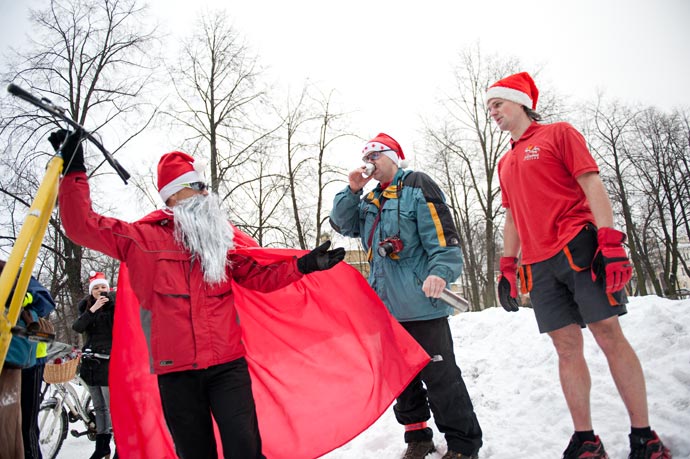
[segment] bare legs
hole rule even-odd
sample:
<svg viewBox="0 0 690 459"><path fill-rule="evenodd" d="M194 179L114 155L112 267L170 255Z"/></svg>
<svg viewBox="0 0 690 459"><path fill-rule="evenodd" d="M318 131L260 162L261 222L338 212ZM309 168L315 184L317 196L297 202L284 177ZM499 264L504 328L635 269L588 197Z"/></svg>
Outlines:
<svg viewBox="0 0 690 459"><path fill-rule="evenodd" d="M588 325L597 343L606 357L611 374L628 412L632 427L645 427L649 425L645 380L639 360L623 333L616 316ZM549 333L559 357L559 374L562 388L576 431L585 431L592 430L590 399L591 379L583 351L583 335L579 325L573 324Z"/></svg>

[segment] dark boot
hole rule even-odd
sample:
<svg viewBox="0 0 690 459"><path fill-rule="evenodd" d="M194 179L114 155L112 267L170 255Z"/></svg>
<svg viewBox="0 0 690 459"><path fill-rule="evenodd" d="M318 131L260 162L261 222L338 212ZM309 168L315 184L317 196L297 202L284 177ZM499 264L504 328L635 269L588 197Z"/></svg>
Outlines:
<svg viewBox="0 0 690 459"><path fill-rule="evenodd" d="M89 459L109 459L111 451L110 446L111 434L96 434L96 447L94 452Z"/></svg>
<svg viewBox="0 0 690 459"><path fill-rule="evenodd" d="M403 459L424 459L427 455L432 453L436 451L435 447L432 440L426 441L415 441L407 443L407 448L402 458Z"/></svg>

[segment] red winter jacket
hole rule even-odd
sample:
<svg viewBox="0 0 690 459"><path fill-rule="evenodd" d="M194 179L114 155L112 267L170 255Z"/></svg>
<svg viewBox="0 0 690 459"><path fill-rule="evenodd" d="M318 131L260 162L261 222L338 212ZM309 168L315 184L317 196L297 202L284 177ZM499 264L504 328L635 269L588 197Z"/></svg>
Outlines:
<svg viewBox="0 0 690 459"><path fill-rule="evenodd" d="M162 210L155 211L138 221L131 223L97 214L92 209L86 173L75 172L67 175L62 179L59 192L59 205L63 226L69 238L78 244L101 252L126 263L130 273L130 282L143 310L142 324L150 333L149 345L154 373L159 374L191 369L201 369L235 360L245 355L237 314L234 304L231 280L211 287L203 281L203 275L198 262L192 262L190 253L174 241L172 215ZM230 278L244 287L262 292L268 292L281 288L303 277L297 268L295 258L264 266L257 263L251 258L229 251L231 266L227 269ZM246 246L248 237L235 229L235 242Z"/></svg>

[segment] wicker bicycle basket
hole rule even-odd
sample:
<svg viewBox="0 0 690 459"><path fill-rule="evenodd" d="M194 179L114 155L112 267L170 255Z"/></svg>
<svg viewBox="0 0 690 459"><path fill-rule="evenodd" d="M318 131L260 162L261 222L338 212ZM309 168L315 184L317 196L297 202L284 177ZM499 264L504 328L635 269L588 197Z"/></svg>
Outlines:
<svg viewBox="0 0 690 459"><path fill-rule="evenodd" d="M77 358L65 361L59 364L47 363L45 366L43 379L47 383L53 384L58 383L64 383L70 381L75 377L80 359L79 355Z"/></svg>

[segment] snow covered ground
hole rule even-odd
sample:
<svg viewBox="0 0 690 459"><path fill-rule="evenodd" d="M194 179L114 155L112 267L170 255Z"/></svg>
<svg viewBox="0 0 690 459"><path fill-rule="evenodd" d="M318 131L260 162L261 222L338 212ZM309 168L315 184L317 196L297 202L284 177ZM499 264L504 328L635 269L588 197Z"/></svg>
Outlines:
<svg viewBox="0 0 690 459"><path fill-rule="evenodd" d="M481 459L549 459L560 458L572 432L572 425L558 382L557 359L549 338L539 334L531 309L522 309L516 313L507 313L501 308L492 308L481 312L461 314L450 319L456 346L456 357L461 368L484 433L484 446L480 452ZM676 459L690 459L690 300L675 301L650 296L631 298L627 315L620 319L626 335L636 350L645 371L652 428L657 431ZM629 424L628 417L610 376L605 359L589 333L585 332L585 345L592 378L592 405L595 432L600 435L611 459L627 459ZM398 459L405 449L401 430L390 409L366 431L349 443L323 457L327 459ZM93 450L94 444L83 438L68 437L59 458L87 457ZM445 442L431 421L438 450L427 459L439 459L446 450Z"/></svg>

